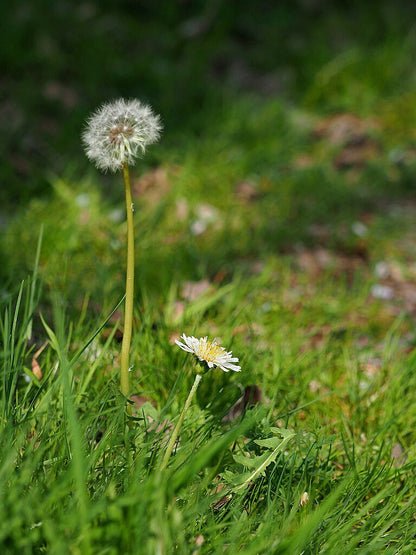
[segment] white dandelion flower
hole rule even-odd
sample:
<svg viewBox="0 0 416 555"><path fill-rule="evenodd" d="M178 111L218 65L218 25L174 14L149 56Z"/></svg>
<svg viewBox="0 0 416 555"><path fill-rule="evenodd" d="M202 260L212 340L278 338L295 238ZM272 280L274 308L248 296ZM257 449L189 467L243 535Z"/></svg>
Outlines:
<svg viewBox="0 0 416 555"><path fill-rule="evenodd" d="M140 154L144 154L146 146L156 142L159 138L162 127L159 116L154 114L151 108L137 100L126 100L122 98L102 105L88 120L82 138L88 158L95 163L98 168L104 171L109 170L113 172L122 169L125 164L134 165L136 159Z"/></svg>
<svg viewBox="0 0 416 555"><path fill-rule="evenodd" d="M237 372L241 371L241 367L232 363L239 362L238 358L232 356L232 351L228 352L215 341L208 341L207 337L198 339L192 336L188 337L184 333L181 338L185 342L183 343L177 340L174 341L181 349L195 355L200 361L206 363L210 369L216 366L220 368L225 372L232 370Z"/></svg>

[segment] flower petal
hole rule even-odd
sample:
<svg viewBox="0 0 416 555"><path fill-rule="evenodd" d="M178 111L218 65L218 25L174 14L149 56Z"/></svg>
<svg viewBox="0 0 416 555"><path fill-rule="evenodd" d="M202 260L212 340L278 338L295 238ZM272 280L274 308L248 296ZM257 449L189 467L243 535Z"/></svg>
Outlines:
<svg viewBox="0 0 416 555"><path fill-rule="evenodd" d="M241 367L232 363L240 361L237 357L233 357L231 351L228 352L215 341L209 341L207 336L198 339L193 336L187 336L182 333L181 339L185 342L183 343L177 340L174 341L180 348L195 355L201 362L205 362L210 369L216 366L223 370L225 372L232 370L236 372L241 372Z"/></svg>

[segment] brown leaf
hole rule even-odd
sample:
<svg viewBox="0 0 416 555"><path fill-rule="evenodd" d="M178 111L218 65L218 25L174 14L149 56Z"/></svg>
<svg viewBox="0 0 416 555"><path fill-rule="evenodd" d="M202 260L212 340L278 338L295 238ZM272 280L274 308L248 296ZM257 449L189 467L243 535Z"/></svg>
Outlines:
<svg viewBox="0 0 416 555"><path fill-rule="evenodd" d="M222 283L227 275L227 272L224 270L219 270L221 271L217 272L213 278L213 282L218 284Z"/></svg>
<svg viewBox="0 0 416 555"><path fill-rule="evenodd" d="M160 201L170 190L170 181L167 169L164 167L158 167L148 172L138 179L133 182L133 187L132 189L133 195L141 198L147 200L152 203Z"/></svg>
<svg viewBox="0 0 416 555"><path fill-rule="evenodd" d="M32 362L31 367L32 365L32 371L34 375L39 381L41 380L43 376L39 363L38 363L36 358L32 358Z"/></svg>
<svg viewBox="0 0 416 555"><path fill-rule="evenodd" d="M213 511L217 511L229 502L231 498L231 495L227 495L223 497L222 497L212 505ZM224 483L219 476L217 476L214 482L216 484L214 489L214 493L218 493L222 492L225 488L226 487Z"/></svg>
<svg viewBox="0 0 416 555"><path fill-rule="evenodd" d="M231 499L232 496L230 495L226 495L218 500L212 507L214 511L215 512L219 511L221 508L228 504Z"/></svg>
<svg viewBox="0 0 416 555"><path fill-rule="evenodd" d="M315 162L312 156L306 154L302 154L302 155L296 157L292 162L292 164L293 168L298 169L302 169L309 168L315 164Z"/></svg>
<svg viewBox="0 0 416 555"><path fill-rule="evenodd" d="M327 139L332 145L349 145L358 144L364 140L368 135L369 132L380 127L376 119L361 119L354 114L346 113L341 113L330 116L318 122L313 131L313 136L322 139Z"/></svg>
<svg viewBox="0 0 416 555"><path fill-rule="evenodd" d="M37 360L47 345L49 341L45 341L43 344L33 356L31 365L32 371L34 375L39 381L42 379L43 375L39 364Z"/></svg>
<svg viewBox="0 0 416 555"><path fill-rule="evenodd" d="M342 337L345 333L347 328L342 326L335 327L328 324L323 325L317 328L312 323L307 330L310 334L304 341L299 351L302 353L307 351L310 349L314 350L318 350L323 348L327 345L330 340L335 338Z"/></svg>
<svg viewBox="0 0 416 555"><path fill-rule="evenodd" d="M354 249L351 249L352 252L332 252L324 248L310 249L302 249L297 254L297 262L300 268L309 274L313 277L318 277L324 271L330 269L335 277L347 274L354 274L357 269L364 265L366 258L366 252L361 244L357 243Z"/></svg>
<svg viewBox="0 0 416 555"><path fill-rule="evenodd" d="M134 408L139 409L141 408L141 406L148 402L149 403L154 407L156 407L156 402L144 396L138 395L132 395L130 398L134 405Z"/></svg>
<svg viewBox="0 0 416 555"><path fill-rule="evenodd" d="M204 536L201 534L200 534L194 538L195 543L197 547L200 547L204 542Z"/></svg>
<svg viewBox="0 0 416 555"><path fill-rule="evenodd" d="M235 192L237 199L244 203L251 203L255 201L259 198L259 192L255 184L248 182L243 181L236 185Z"/></svg>
<svg viewBox="0 0 416 555"><path fill-rule="evenodd" d="M254 336L263 336L265 332L264 327L260 324L254 322L250 324L243 324L238 326L234 328L232 332L233 336L236 335L242 335L243 339L246 344L251 344Z"/></svg>
<svg viewBox="0 0 416 555"><path fill-rule="evenodd" d="M176 332L173 332L169 334L169 343L170 345L174 345L176 340L179 340L180 338L180 334Z"/></svg>
<svg viewBox="0 0 416 555"><path fill-rule="evenodd" d="M405 308L405 310L412 314L416 313L416 284L414 281L404 280L402 276L396 274L396 276L391 275L390 279L381 280L372 286L371 291L371 295L375 298L387 301L393 301L392 307L396 306L397 309L400 313L400 306Z"/></svg>
<svg viewBox="0 0 416 555"><path fill-rule="evenodd" d="M308 230L311 236L315 238L321 242L321 243L325 243L330 239L331 235L331 230L328 225L320 223L315 223L310 225Z"/></svg>
<svg viewBox="0 0 416 555"><path fill-rule="evenodd" d="M226 415L222 418L222 422L230 422L237 419L241 417L247 407L250 408L257 404L262 403L262 392L260 388L256 385L252 385L246 387L243 394L229 410Z"/></svg>
<svg viewBox="0 0 416 555"><path fill-rule="evenodd" d="M407 456L401 444L398 442L393 446L391 454L391 457L394 461L393 466L396 467L400 467L404 465L407 459Z"/></svg>
<svg viewBox="0 0 416 555"><path fill-rule="evenodd" d="M185 311L186 306L186 302L181 300L177 301L175 301L173 305L172 316L172 320L175 321L179 320L183 315Z"/></svg>
<svg viewBox="0 0 416 555"><path fill-rule="evenodd" d="M197 282L189 281L184 283L182 288L181 295L186 301L192 302L209 290L210 286L211 286L210 282L206 279Z"/></svg>
<svg viewBox="0 0 416 555"><path fill-rule="evenodd" d="M328 250L321 248L316 249L305 249L300 251L297 256L297 260L298 264L301 269L316 278L324 269L328 267L333 260L332 254Z"/></svg>
<svg viewBox="0 0 416 555"><path fill-rule="evenodd" d="M49 81L45 84L43 92L45 97L50 100L55 100L61 102L65 107L70 109L77 105L79 101L79 97L78 93L75 89L70 87L63 83L56 81Z"/></svg>
<svg viewBox="0 0 416 555"><path fill-rule="evenodd" d="M309 388L312 393L316 393L322 388L322 384L320 381L316 380L311 380L308 385L309 385Z"/></svg>
<svg viewBox="0 0 416 555"><path fill-rule="evenodd" d="M363 139L362 141L356 144L352 144L345 147L335 159L335 165L337 169L343 169L351 167L357 167L361 168L365 166L367 162L376 159L380 153L380 147L374 140L368 139Z"/></svg>
<svg viewBox="0 0 416 555"><path fill-rule="evenodd" d="M333 146L344 147L335 159L335 165L338 169L353 168L361 168L370 160L377 158L380 154L380 144L371 137L371 132L380 127L379 123L374 119L362 119L353 114L345 113L333 115L320 121L315 127L313 134L314 138L324 139Z"/></svg>
<svg viewBox="0 0 416 555"><path fill-rule="evenodd" d="M376 357L371 357L364 365L364 372L367 377L372 379L380 374L380 372L382 365L382 361L380 358Z"/></svg>
<svg viewBox="0 0 416 555"><path fill-rule="evenodd" d="M402 283L398 289L399 296L403 299L403 303L406 309L410 312L416 312L416 283L408 281Z"/></svg>

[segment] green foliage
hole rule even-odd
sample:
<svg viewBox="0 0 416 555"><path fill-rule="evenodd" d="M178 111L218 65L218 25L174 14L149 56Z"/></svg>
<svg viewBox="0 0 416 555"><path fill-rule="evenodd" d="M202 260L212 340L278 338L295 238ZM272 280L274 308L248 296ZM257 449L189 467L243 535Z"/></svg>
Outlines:
<svg viewBox="0 0 416 555"><path fill-rule="evenodd" d="M234 461L238 464L250 469L248 472L235 474L229 471L223 475L226 482L234 487L232 491L236 492L244 490L259 476L264 476L268 466L275 461L285 445L294 437L293 433L287 430L275 428L271 428L271 432L279 436L283 437L283 441L280 437L275 437L253 441L255 444L272 450L252 458L240 455L234 455Z"/></svg>
<svg viewBox="0 0 416 555"><path fill-rule="evenodd" d="M168 328L155 330L145 320L135 340L133 359L137 361L136 384L156 406L147 402L134 410L132 425L125 436L122 400L119 395L114 333L101 338L110 314L88 339L88 321L70 324L58 299L53 303L53 321L41 323L50 346L38 357L44 376L39 380L26 370L33 352L24 348L27 323L20 307L25 305L31 287L23 285L16 297L3 304L3 336L9 338L3 357L9 361L9 382L3 382L1 443L8 446L0 455L0 486L2 493L0 540L3 552L74 552L117 553L188 551L200 543L200 553L216 552L231 544L244 553L271 551L280 553L333 551L337 545L389 553L412 544L415 528L413 520L414 486L414 454L411 447L416 414L413 405L414 357L400 360L399 327L392 329L383 357L389 373L364 386L353 365L352 343L348 355L331 342L326 350L306 352L300 360L291 350L263 353L261 360L242 355L242 383L258 379L269 401L225 423L221 422L223 404L230 406L236 376L226 377L221 386L214 371L203 378L216 390L217 405L203 392L186 417L179 444L169 466L162 475L156 469L192 378L178 371L178 357L186 356L166 345ZM319 398L303 386L318 378L333 389ZM247 293L237 287L224 292L226 312ZM408 452L393 466L389 461L392 446L399 440ZM213 309L201 302L188 315L189 322ZM264 276L256 276L245 287L258 292ZM284 313L280 312L282 333L287 335ZM247 348L240 342L232 348L242 354ZM349 420L344 418L346 407L352 411ZM302 492L308 492L308 498L302 502ZM344 385L333 388L339 378ZM329 360L334 376L328 375ZM270 313L263 314L265 325ZM307 305L303 317L309 318Z"/></svg>
<svg viewBox="0 0 416 555"><path fill-rule="evenodd" d="M11 87L10 101L0 104L5 123L0 140L6 160L1 169L0 250L0 553L7 553L267 553L412 553L415 548L416 375L414 183L416 178L413 3L404 1L350 2L339 8L327 0L267 2L205 2L117 3L20 2L4 16L2 66L7 74L0 87ZM122 95L142 98L162 114L165 130L162 143L132 173L135 202L136 286L131 379L134 394L129 428L118 387L126 228L121 176L102 176L88 167L78 139L85 116L102 101ZM157 470L194 378L190 360L173 342L182 333L215 337L241 359L242 373L232 375L216 370L205 375L187 415L165 473Z"/></svg>

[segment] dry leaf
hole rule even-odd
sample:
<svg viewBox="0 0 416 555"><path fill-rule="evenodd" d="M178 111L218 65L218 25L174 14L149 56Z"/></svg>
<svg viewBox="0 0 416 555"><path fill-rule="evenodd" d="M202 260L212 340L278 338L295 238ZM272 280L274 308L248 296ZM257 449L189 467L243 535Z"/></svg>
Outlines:
<svg viewBox="0 0 416 555"><path fill-rule="evenodd" d="M337 169L343 169L351 167L356 167L361 168L365 166L367 162L376 159L380 154L380 146L373 140L369 139L365 139L360 143L346 146L342 151L335 159L335 165Z"/></svg>
<svg viewBox="0 0 416 555"><path fill-rule="evenodd" d="M253 340L253 336L259 337L263 336L265 332L265 328L261 324L255 323L249 324L243 324L238 326L234 328L232 332L233 336L238 335L243 335L243 340L245 344L251 344Z"/></svg>
<svg viewBox="0 0 416 555"><path fill-rule="evenodd" d="M309 168L315 164L315 161L312 156L305 154L304 154L295 158L292 162L292 164L293 168L298 169L302 169Z"/></svg>
<svg viewBox="0 0 416 555"><path fill-rule="evenodd" d="M394 461L393 466L396 467L400 467L404 465L407 459L407 456L401 444L398 442L393 446L391 454L391 457Z"/></svg>
<svg viewBox="0 0 416 555"><path fill-rule="evenodd" d="M34 375L39 381L42 379L43 375L39 364L37 360L40 355L48 344L48 341L45 341L38 351L37 350L33 357L31 365L32 371Z"/></svg>
<svg viewBox="0 0 416 555"><path fill-rule="evenodd" d="M79 97L78 93L75 89L70 87L63 83L56 81L50 81L45 84L43 92L45 97L50 100L60 101L66 108L72 108L77 105L79 101Z"/></svg>
<svg viewBox="0 0 416 555"><path fill-rule="evenodd" d="M223 507L228 504L231 499L231 495L227 495L227 496L220 498L213 506L214 513L220 510Z"/></svg>
<svg viewBox="0 0 416 555"><path fill-rule="evenodd" d="M211 286L210 282L206 279L196 282L190 281L184 282L181 292L182 297L189 302L193 302L199 297L208 291Z"/></svg>
<svg viewBox="0 0 416 555"><path fill-rule="evenodd" d="M322 385L322 383L317 380L311 380L309 384L309 388L312 393L316 393L317 392L321 389Z"/></svg>
<svg viewBox="0 0 416 555"><path fill-rule="evenodd" d="M226 495L214 503L212 507L214 511L218 511L220 509L230 501L231 497L231 495ZM216 484L217 484L214 489L214 493L219 493L224 490L225 486L225 484L221 481L220 477L216 477Z"/></svg>
<svg viewBox="0 0 416 555"><path fill-rule="evenodd" d="M361 268L366 261L367 254L365 244L357 243L352 251L347 253L333 252L323 248L311 249L302 249L297 254L297 262L300 268L309 274L313 277L317 277L330 268L335 277L349 275L353 275L357 269Z"/></svg>
<svg viewBox="0 0 416 555"><path fill-rule="evenodd" d="M213 282L218 284L222 283L227 275L227 273L225 270L221 270L217 273L216 273L213 279Z"/></svg>
<svg viewBox="0 0 416 555"><path fill-rule="evenodd" d="M169 334L169 343L170 345L174 345L176 340L179 340L180 338L180 334L177 332L173 332Z"/></svg>
<svg viewBox="0 0 416 555"><path fill-rule="evenodd" d="M138 395L133 395L129 398L133 403L135 409L140 409L142 405L146 403L150 403L153 407L156 407L156 402L144 396Z"/></svg>
<svg viewBox="0 0 416 555"><path fill-rule="evenodd" d="M146 173L139 179L134 181L132 191L134 196L140 197L142 199L147 200L153 203L160 201L170 190L170 182L168 172L165 167L158 167Z"/></svg>
<svg viewBox="0 0 416 555"><path fill-rule="evenodd" d="M380 374L380 370L382 366L382 361L381 359L376 357L372 357L365 363L364 367L364 371L365 375L369 378L374 378L372 377L377 376Z"/></svg>
<svg viewBox="0 0 416 555"><path fill-rule="evenodd" d="M197 547L200 547L204 542L204 536L201 534L199 534L194 540Z"/></svg>
<svg viewBox="0 0 416 555"><path fill-rule="evenodd" d="M380 146L375 140L371 138L371 132L380 127L376 119L361 119L353 114L345 113L343 114L336 114L322 120L316 125L312 135L316 138L324 139L332 145L344 147L340 154L335 158L335 166L339 169L354 167L362 168L369 160L377 158L380 153Z"/></svg>
<svg viewBox="0 0 416 555"><path fill-rule="evenodd" d="M172 320L175 321L179 320L183 315L185 311L186 306L186 302L181 300L174 302L172 314Z"/></svg>
<svg viewBox="0 0 416 555"><path fill-rule="evenodd" d="M333 256L327 249L319 248L314 250L312 249L307 250L307 249L300 251L297 256L297 261L300 268L304 271L316 277L333 262Z"/></svg>
<svg viewBox="0 0 416 555"><path fill-rule="evenodd" d="M244 203L251 203L258 199L259 195L258 189L253 183L247 182L241 182L236 185L235 191L237 199Z"/></svg>
<svg viewBox="0 0 416 555"><path fill-rule="evenodd" d="M359 143L368 136L368 132L380 127L376 119L361 119L353 114L347 113L342 113L330 116L318 122L313 131L313 136L322 139L327 139L331 144L338 145L350 145Z"/></svg>
<svg viewBox="0 0 416 555"><path fill-rule="evenodd" d="M260 388L255 385L246 387L243 394L229 410L226 415L222 418L222 422L230 422L237 419L241 417L247 407L250 408L257 404L262 402L262 392Z"/></svg>
<svg viewBox="0 0 416 555"><path fill-rule="evenodd" d="M315 223L310 225L308 229L311 236L317 239L321 242L325 242L329 240L331 236L331 231L329 226L325 224L319 223Z"/></svg>
<svg viewBox="0 0 416 555"><path fill-rule="evenodd" d="M31 367L32 367L32 371L34 375L39 381L42 379L43 375L39 364L36 359L37 358L32 358L32 362Z"/></svg>

